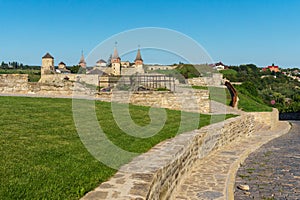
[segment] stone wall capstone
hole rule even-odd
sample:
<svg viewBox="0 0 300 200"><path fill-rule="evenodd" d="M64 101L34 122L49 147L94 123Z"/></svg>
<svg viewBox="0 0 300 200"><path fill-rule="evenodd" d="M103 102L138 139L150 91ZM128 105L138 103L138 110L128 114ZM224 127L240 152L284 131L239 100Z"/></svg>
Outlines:
<svg viewBox="0 0 300 200"><path fill-rule="evenodd" d="M123 200L127 199L154 200L161 200L172 199L172 193L191 167L195 160L209 155L209 153L234 140L248 136L254 129L254 115L244 115L229 119L223 122L216 123L200 129L181 134L173 138L160 143L146 153L135 158L129 163L123 166L109 181L105 182L82 198L83 200L100 199L107 199Z"/></svg>

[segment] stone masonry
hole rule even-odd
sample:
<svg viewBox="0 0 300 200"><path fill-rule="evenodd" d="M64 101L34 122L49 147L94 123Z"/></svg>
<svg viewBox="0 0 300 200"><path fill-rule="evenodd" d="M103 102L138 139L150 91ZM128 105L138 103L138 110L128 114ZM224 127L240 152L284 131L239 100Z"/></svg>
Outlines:
<svg viewBox="0 0 300 200"><path fill-rule="evenodd" d="M135 158L128 164L123 166L109 181L105 182L82 198L83 200L100 199L135 199L144 200L148 199L155 200L159 200L170 199L173 192L192 166L195 161L200 158L205 157L211 152L236 139L248 137L254 129L254 117L246 114L238 117L229 119L223 122L216 123L200 129L178 135L177 137L165 141L152 148L150 151Z"/></svg>
<svg viewBox="0 0 300 200"><path fill-rule="evenodd" d="M27 92L29 88L28 83L28 74L0 74L0 93L27 93Z"/></svg>
<svg viewBox="0 0 300 200"><path fill-rule="evenodd" d="M176 110L181 110L189 112L210 113L210 109L209 90L198 90L196 91L189 91L178 93L162 91L149 91L141 92L143 91L134 92L118 91L110 93L105 92L101 93L98 93L97 98L104 101L112 102L125 103L129 103L137 105L166 108Z"/></svg>
<svg viewBox="0 0 300 200"><path fill-rule="evenodd" d="M82 96L93 99L95 98L103 101L125 103L129 103L137 105L158 107L176 110L181 110L189 112L209 113L210 109L209 90L189 90L180 92L156 91L146 91L130 92L124 91L102 92L96 94L96 88L95 83L99 82L98 75L61 74L43 75L39 82L35 83L28 82L28 74L4 74L0 76L0 93L9 94L30 94L54 96L64 95L67 96Z"/></svg>

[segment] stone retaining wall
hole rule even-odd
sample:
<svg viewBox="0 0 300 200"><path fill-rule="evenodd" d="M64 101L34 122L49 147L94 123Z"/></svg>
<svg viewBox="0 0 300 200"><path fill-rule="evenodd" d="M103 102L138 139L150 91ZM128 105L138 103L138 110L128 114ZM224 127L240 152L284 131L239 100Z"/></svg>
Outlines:
<svg viewBox="0 0 300 200"><path fill-rule="evenodd" d="M42 75L40 80L38 81L41 83L47 83L63 81L66 78L71 81L78 81L93 85L97 86L99 83L99 77L101 77L100 75L96 74L50 74L48 75Z"/></svg>
<svg viewBox="0 0 300 200"><path fill-rule="evenodd" d="M137 157L131 162L123 167L108 181L103 183L93 191L89 192L83 199L85 200L98 199L107 199L123 200L127 199L152 200L159 200L172 199L172 193L190 168L197 159L207 156L211 152L232 141L240 138L249 136L254 129L254 116L247 114L238 117L229 119L224 122L213 124L197 130L181 134L174 138L165 141L157 145L148 152Z"/></svg>
<svg viewBox="0 0 300 200"><path fill-rule="evenodd" d="M275 108L273 108L272 112L255 112L249 113L254 116L255 121L265 124L271 127L271 129L275 127L279 120L279 113L277 109Z"/></svg>
<svg viewBox="0 0 300 200"><path fill-rule="evenodd" d="M52 96L68 96L72 97L73 94L89 95L93 95L94 93L93 91L81 84L76 84L76 86L74 82L68 81L60 81L62 82L44 83L39 83L41 82L35 83L29 83L28 92L26 93L31 94L43 95ZM75 88L76 88L76 92L74 92Z"/></svg>
<svg viewBox="0 0 300 200"><path fill-rule="evenodd" d="M28 90L28 74L0 74L0 93L26 93Z"/></svg>
<svg viewBox="0 0 300 200"><path fill-rule="evenodd" d="M81 96L87 95L91 98L95 97L101 100L110 102L129 103L137 105L158 107L191 112L208 113L210 112L209 90L201 90L189 91L177 93L165 91L159 91L131 92L123 91L105 92L95 95L96 88L90 88L93 83L98 83L98 75L87 75L67 74L63 74L43 75L39 82L35 83L28 83L28 74L4 74L0 76L0 93L13 94L29 94L57 96L70 96L74 95ZM80 84L76 84L76 81L80 81ZM68 80L64 78L68 76Z"/></svg>
<svg viewBox="0 0 300 200"><path fill-rule="evenodd" d="M0 74L0 93L11 94L33 94L42 95L61 96L59 95L68 96L72 96L73 92L76 87L76 92L79 94L86 95L86 94L90 95L94 95L95 89L93 91L85 86L85 82L81 84L75 84L75 82L71 80L65 80L64 77L66 75L59 74L61 75L48 75L54 77L48 80L44 80L37 82L28 82L28 74ZM88 78L94 77L94 75ZM75 78L75 76L72 77ZM98 80L98 75L97 78ZM87 79L82 79L85 80Z"/></svg>
<svg viewBox="0 0 300 200"><path fill-rule="evenodd" d="M101 99L101 100L110 102L129 103L137 105L166 108L176 110L181 110L190 112L209 113L210 109L209 90L196 90L194 91L189 91L178 93L162 91L158 91L132 92L133 93L119 91L111 93L104 92L97 95L97 98Z"/></svg>
<svg viewBox="0 0 300 200"><path fill-rule="evenodd" d="M223 75L220 73L215 73L211 75L213 76L211 77L200 77L188 79L188 83L189 85L202 86L218 86L222 85L223 81Z"/></svg>

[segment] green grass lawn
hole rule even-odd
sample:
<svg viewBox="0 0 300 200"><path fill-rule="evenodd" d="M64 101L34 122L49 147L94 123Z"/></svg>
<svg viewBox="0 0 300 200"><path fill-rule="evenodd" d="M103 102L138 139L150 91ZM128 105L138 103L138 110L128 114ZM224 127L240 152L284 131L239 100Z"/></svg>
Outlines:
<svg viewBox="0 0 300 200"><path fill-rule="evenodd" d="M72 99L66 99L12 97L0 97L0 167L0 199L78 199L114 174L117 171L108 167L101 163L91 156L80 140L74 124L72 113ZM145 152L159 142L176 135L181 121L181 112L172 110L167 110L167 120L164 126L160 132L152 137L144 139L127 135L116 124L113 117L110 103L95 101L97 117L102 128L109 139L116 145L126 150L141 153ZM150 123L150 119L148 115L149 107L135 106L130 105L130 112L134 121L140 125L146 125ZM187 131L193 128L188 125L189 120L199 114L187 113L182 121L186 122L186 127L179 132ZM207 115L201 115L198 127L202 127L211 123L211 116ZM223 120L225 116L219 115L213 121L215 122ZM233 117L233 115L227 115L225 118ZM123 105L118 105L121 110Z"/></svg>

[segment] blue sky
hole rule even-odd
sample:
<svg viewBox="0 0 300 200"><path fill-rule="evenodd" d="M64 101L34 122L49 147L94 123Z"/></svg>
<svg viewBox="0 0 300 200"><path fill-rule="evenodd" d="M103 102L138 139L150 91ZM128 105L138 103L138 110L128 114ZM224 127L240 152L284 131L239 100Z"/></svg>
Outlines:
<svg viewBox="0 0 300 200"><path fill-rule="evenodd" d="M180 32L194 39L207 51L214 61L220 61L230 65L246 63L252 63L262 66L274 63L284 67L300 67L299 55L300 51L300 1L296 0L285 1L281 0L246 0L242 1L236 0L154 0L150 1L142 0L21 0L0 0L0 25L1 29L0 46L0 61L18 61L23 63L40 65L42 56L49 51L55 58L56 63L63 61L69 65L78 64L82 49L86 55L100 43L113 35L130 29L146 27L158 27L172 29ZM170 63L179 61L170 56Z"/></svg>

